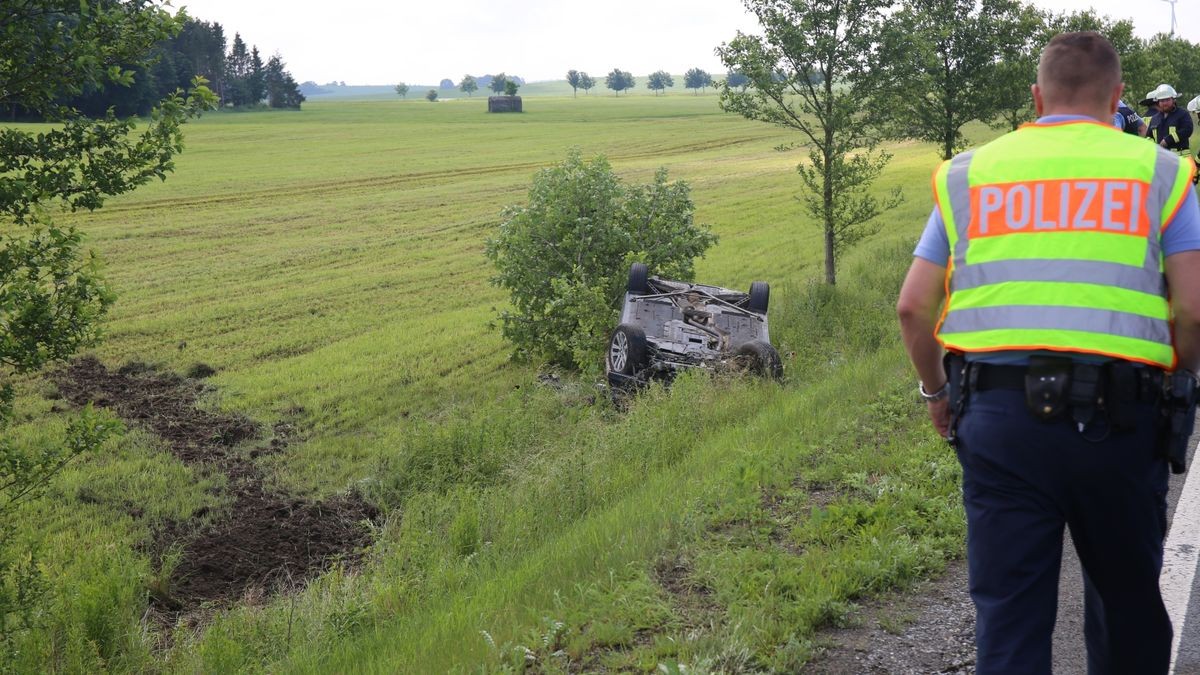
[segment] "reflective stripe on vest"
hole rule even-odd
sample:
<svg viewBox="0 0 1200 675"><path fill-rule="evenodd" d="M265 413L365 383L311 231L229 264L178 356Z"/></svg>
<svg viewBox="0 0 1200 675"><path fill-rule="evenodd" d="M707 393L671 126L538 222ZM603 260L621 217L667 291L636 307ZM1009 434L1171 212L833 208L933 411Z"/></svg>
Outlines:
<svg viewBox="0 0 1200 675"><path fill-rule="evenodd" d="M968 352L1011 350L1049 350L1099 354L1171 368L1175 362L1160 243L1161 234L1186 196L1194 166L1169 152L1098 123L1072 122L1046 125L1028 125L973 152L964 153L943 164L935 175L935 192L952 250L947 272L948 299L937 329L938 339L949 349Z"/></svg>

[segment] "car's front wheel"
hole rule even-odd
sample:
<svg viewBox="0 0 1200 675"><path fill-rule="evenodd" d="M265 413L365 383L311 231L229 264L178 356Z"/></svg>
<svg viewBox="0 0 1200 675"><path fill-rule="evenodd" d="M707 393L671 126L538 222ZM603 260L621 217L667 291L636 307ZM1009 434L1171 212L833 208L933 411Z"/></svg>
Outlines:
<svg viewBox="0 0 1200 675"><path fill-rule="evenodd" d="M627 324L622 324L617 327L611 335L607 358L607 369L610 374L614 373L627 377L634 377L648 366L648 344L644 331L639 327Z"/></svg>

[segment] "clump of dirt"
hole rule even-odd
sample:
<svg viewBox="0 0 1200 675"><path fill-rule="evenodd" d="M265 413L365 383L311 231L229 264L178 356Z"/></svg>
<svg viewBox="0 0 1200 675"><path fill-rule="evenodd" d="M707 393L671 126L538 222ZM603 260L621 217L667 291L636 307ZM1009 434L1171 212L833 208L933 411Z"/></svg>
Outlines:
<svg viewBox="0 0 1200 675"><path fill-rule="evenodd" d="M137 425L163 439L175 456L188 465L201 465L225 475L234 500L229 512L200 528L198 521L208 514L196 512L189 521L169 523L157 530L148 549L159 561L171 550L180 554L166 587L154 589L150 597L157 610L178 616L205 604L226 605L246 596L297 585L321 573L337 560L355 560L370 536L362 521L377 521L380 512L354 494L317 503L268 490L258 467L234 447L262 435L260 426L245 416L203 410L197 405L206 385L141 363L131 363L111 372L95 358L83 358L58 372L53 378L64 398L76 405L92 404L110 409L129 424ZM269 444L249 452L251 458L283 451L295 429L289 423L279 423Z"/></svg>

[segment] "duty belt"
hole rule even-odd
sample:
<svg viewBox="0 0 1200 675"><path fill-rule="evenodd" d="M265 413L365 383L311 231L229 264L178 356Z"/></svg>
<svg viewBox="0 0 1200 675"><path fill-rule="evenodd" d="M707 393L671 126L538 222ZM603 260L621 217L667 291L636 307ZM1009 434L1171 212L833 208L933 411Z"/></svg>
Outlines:
<svg viewBox="0 0 1200 675"><path fill-rule="evenodd" d="M978 362L968 363L967 383L969 392L985 391L998 389L1024 391L1026 387L1026 377L1029 373L1028 366L1001 365ZM1132 397L1139 401L1156 402L1161 399L1165 377L1164 372L1156 368L1148 367L1139 367L1123 364L1131 369L1133 376ZM1098 367L1103 371L1113 368L1114 364L1105 364Z"/></svg>
<svg viewBox="0 0 1200 675"><path fill-rule="evenodd" d="M1077 423L1082 431L1098 418L1107 419L1108 427L1120 431L1135 428L1146 404L1157 405L1164 400L1164 371L1119 360L1101 364L1078 362L1063 356L1031 356L1028 366L999 365L979 362L966 362L961 355L947 354L945 365L950 385L951 425L948 441L956 443L957 426L970 398L977 392L992 390L1023 391L1027 408L1035 417L1047 421L1066 417Z"/></svg>

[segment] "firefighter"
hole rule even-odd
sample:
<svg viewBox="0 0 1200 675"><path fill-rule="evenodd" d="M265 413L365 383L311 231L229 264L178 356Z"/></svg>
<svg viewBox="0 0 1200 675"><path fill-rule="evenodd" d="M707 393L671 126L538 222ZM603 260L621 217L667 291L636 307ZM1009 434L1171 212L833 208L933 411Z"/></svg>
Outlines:
<svg viewBox="0 0 1200 675"><path fill-rule="evenodd" d="M1148 94L1147 98L1154 99L1156 110L1149 123L1149 137L1164 148L1186 154L1190 153L1190 137L1193 131L1193 123L1189 113L1175 104L1178 94L1169 84L1162 84L1157 88Z"/></svg>

